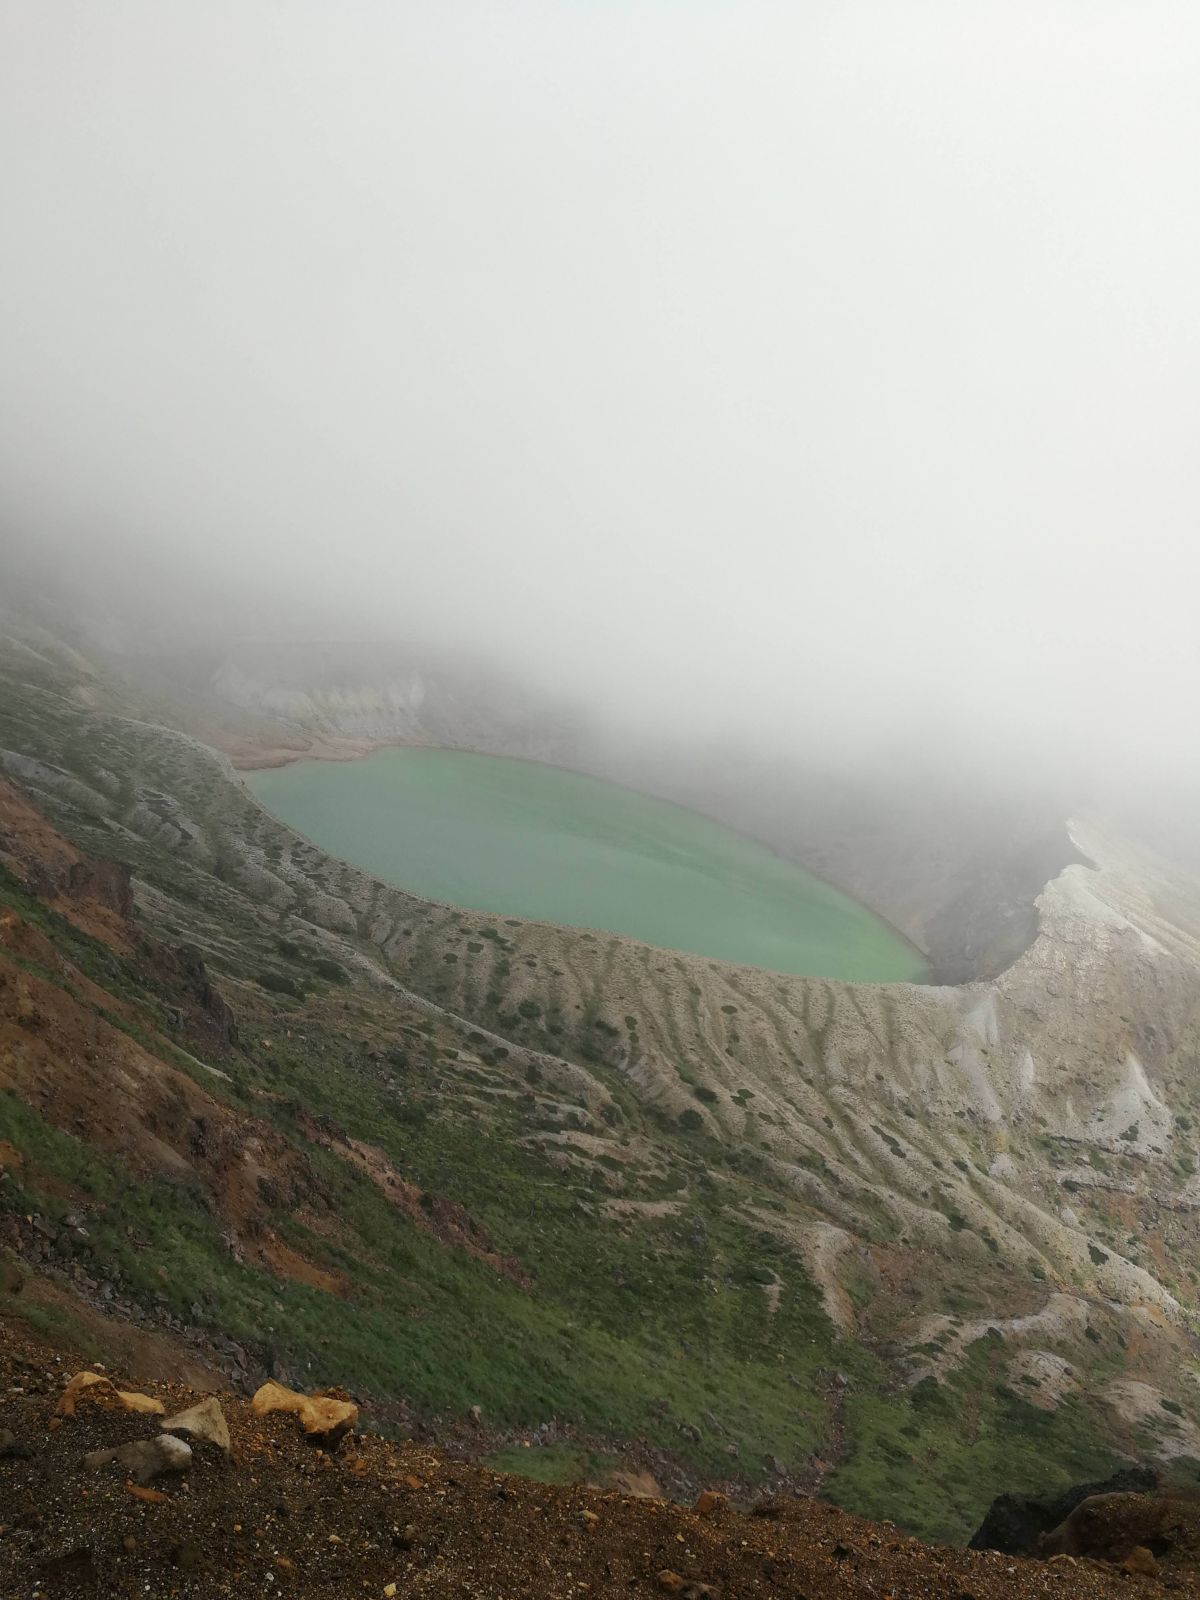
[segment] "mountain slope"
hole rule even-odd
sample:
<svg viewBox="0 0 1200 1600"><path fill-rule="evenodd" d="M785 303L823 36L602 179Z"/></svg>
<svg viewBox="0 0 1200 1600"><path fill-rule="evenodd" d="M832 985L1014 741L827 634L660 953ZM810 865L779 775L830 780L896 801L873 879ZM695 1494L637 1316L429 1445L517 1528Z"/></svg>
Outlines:
<svg viewBox="0 0 1200 1600"><path fill-rule="evenodd" d="M92 708L11 673L0 706L0 764L62 832L41 848L129 866L137 914L117 928L83 927L29 857L33 823L13 795L4 810L5 1018L0 1135L16 1152L4 1187L14 1248L70 1280L78 1265L87 1294L203 1346L233 1374L351 1382L405 1426L482 1407L495 1448L535 1426L610 1463L637 1462L682 1494L703 1477L823 1486L846 1505L940 1536L965 1536L995 1491L1101 1475L1116 1454L1198 1457L1190 1304L1196 1275L1197 891L1150 853L1079 823L1075 837L1095 867L1070 866L1043 891L1037 940L999 979L956 988L854 986L753 972L611 938L430 906L329 859L263 814L224 760L183 734ZM202 1034L196 950L237 1026Z"/></svg>

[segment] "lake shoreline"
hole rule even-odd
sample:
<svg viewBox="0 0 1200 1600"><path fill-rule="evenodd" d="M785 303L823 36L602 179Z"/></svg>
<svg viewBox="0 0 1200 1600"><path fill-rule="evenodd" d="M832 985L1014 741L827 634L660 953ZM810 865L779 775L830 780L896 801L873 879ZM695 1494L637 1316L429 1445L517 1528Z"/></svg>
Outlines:
<svg viewBox="0 0 1200 1600"><path fill-rule="evenodd" d="M318 755L291 747L256 752L254 766L243 766L246 788L258 803L320 848L421 899L568 928L594 928L654 946L767 970L853 982L929 982L929 956L870 906L768 844L669 798L557 763L412 741L367 746L366 741L338 741ZM403 777L403 834L394 834L378 775L341 781L332 769L391 752ZM306 765L308 778L286 779L285 786L300 785L301 806L272 798L272 774ZM496 857L490 797L500 805L504 828L526 815ZM462 854L481 833L489 845L463 880ZM460 763L478 764L484 776L442 786ZM647 866L660 880L648 907L639 900ZM446 805L458 809L462 843L445 833ZM610 878L635 863L626 900ZM561 853L565 837L590 840L581 857ZM337 822L333 833L311 821L313 805ZM599 850L615 852L587 886ZM749 893L766 895L757 911L747 899ZM429 762L413 762L420 752L429 752ZM662 883L661 873L684 875Z"/></svg>
<svg viewBox="0 0 1200 1600"><path fill-rule="evenodd" d="M407 741L378 741L356 740L346 736L331 736L312 740L303 747L255 741L226 741L216 746L238 772L274 770L308 760L344 763L361 760L381 749L406 747Z"/></svg>

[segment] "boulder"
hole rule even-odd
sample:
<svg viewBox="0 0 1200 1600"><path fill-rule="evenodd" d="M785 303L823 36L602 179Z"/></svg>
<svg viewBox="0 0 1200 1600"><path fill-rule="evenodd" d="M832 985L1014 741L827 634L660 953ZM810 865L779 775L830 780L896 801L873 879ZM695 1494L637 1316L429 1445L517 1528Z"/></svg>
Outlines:
<svg viewBox="0 0 1200 1600"><path fill-rule="evenodd" d="M164 1473L185 1471L192 1463L192 1452L188 1443L164 1432L153 1439L134 1441L115 1448L99 1449L88 1453L84 1458L84 1465L93 1470L115 1463L120 1466L137 1485L144 1485Z"/></svg>
<svg viewBox="0 0 1200 1600"><path fill-rule="evenodd" d="M228 1455L230 1448L230 1437L227 1423L217 1399L211 1396L164 1421L161 1426L165 1432L186 1434L191 1438L205 1441L214 1445Z"/></svg>
<svg viewBox="0 0 1200 1600"><path fill-rule="evenodd" d="M692 1508L696 1514L707 1517L724 1508L728 1502L725 1495L717 1491L706 1489L700 1493Z"/></svg>
<svg viewBox="0 0 1200 1600"><path fill-rule="evenodd" d="M1092 1496L1080 1503L1062 1523L1039 1541L1044 1556L1064 1555L1123 1564L1131 1572L1148 1573L1147 1556L1156 1562L1194 1570L1200 1565L1200 1496L1195 1489L1169 1488L1145 1494L1116 1492Z"/></svg>
<svg viewBox="0 0 1200 1600"><path fill-rule="evenodd" d="M250 1401L252 1415L263 1416L278 1412L295 1414L307 1435L316 1443L333 1450L357 1423L358 1409L353 1402L325 1394L303 1395L272 1380L260 1386Z"/></svg>
<svg viewBox="0 0 1200 1600"><path fill-rule="evenodd" d="M56 1408L56 1414L69 1417L74 1415L78 1404L82 1401L109 1410L117 1410L152 1415L161 1415L166 1410L162 1402L143 1393L118 1390L107 1377L92 1371L84 1370L74 1375L66 1386Z"/></svg>
<svg viewBox="0 0 1200 1600"><path fill-rule="evenodd" d="M1005 1493L994 1500L979 1528L969 1542L969 1548L992 1550L1011 1555L1037 1555L1041 1537L1059 1527L1082 1502L1093 1495L1120 1492L1144 1493L1158 1487L1159 1475L1151 1468L1136 1466L1119 1471L1106 1480L1078 1485L1051 1496L1039 1496Z"/></svg>

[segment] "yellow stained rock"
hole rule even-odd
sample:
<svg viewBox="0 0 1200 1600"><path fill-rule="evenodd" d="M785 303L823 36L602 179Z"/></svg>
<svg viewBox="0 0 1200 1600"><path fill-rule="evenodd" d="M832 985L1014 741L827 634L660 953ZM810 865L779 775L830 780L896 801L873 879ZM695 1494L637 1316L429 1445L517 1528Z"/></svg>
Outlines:
<svg viewBox="0 0 1200 1600"><path fill-rule="evenodd" d="M109 1410L119 1410L160 1416L166 1409L161 1401L141 1393L117 1390L108 1378L92 1371L81 1371L71 1378L59 1400L56 1411L60 1416L73 1416L78 1403L83 1400Z"/></svg>
<svg viewBox="0 0 1200 1600"><path fill-rule="evenodd" d="M727 1496L717 1491L706 1489L700 1493L693 1506L693 1511L702 1516L709 1516L716 1512L725 1508L728 1503Z"/></svg>
<svg viewBox="0 0 1200 1600"><path fill-rule="evenodd" d="M336 1444L357 1423L358 1409L353 1402L319 1394L306 1396L269 1380L257 1390L250 1402L252 1415L263 1416L277 1412L294 1413L308 1435Z"/></svg>

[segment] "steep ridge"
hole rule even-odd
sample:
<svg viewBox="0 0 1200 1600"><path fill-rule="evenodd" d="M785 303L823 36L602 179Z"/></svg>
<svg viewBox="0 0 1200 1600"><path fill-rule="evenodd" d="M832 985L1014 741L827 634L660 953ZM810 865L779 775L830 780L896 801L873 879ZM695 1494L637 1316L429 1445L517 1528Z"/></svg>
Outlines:
<svg viewBox="0 0 1200 1600"><path fill-rule="evenodd" d="M1042 891L1035 943L998 979L957 987L855 986L772 975L651 949L621 938L483 917L419 901L325 857L261 812L225 761L186 736L96 710L14 679L0 708L0 761L82 852L131 867L139 922L161 943L196 945L236 1014L241 1043L184 1071L209 1094L262 1118L317 1175L310 1192L288 1188L289 1155L276 1154L250 1247L237 1235L236 1289L213 1288L214 1308L240 1304L236 1338L247 1370L301 1370L405 1400L422 1416L482 1403L505 1429L545 1422L585 1435L611 1464L628 1447L679 1493L705 1477L824 1487L846 1504L938 1535L966 1536L995 1491L1102 1475L1116 1456L1199 1457L1192 1348L1197 1216L1195 1101L1200 894L1174 864L1092 822L1074 825L1075 845L1094 865L1070 865ZM10 1070L9 1141L20 1150L55 1112L29 1065ZM396 1348L363 1347L292 1293L351 1299L363 1327L405 1319ZM459 1207L529 1287L457 1245L445 1206ZM464 1323L485 1316L499 1351L471 1357ZM287 1312L273 1315L265 1276L287 1282ZM174 1297L170 1314L203 1339L203 1320ZM380 1258L392 1234L403 1240L404 1266ZM168 1045L188 1048L159 998ZM127 1304L145 1305L135 1262ZM447 1277L445 1251L465 1261Z"/></svg>

